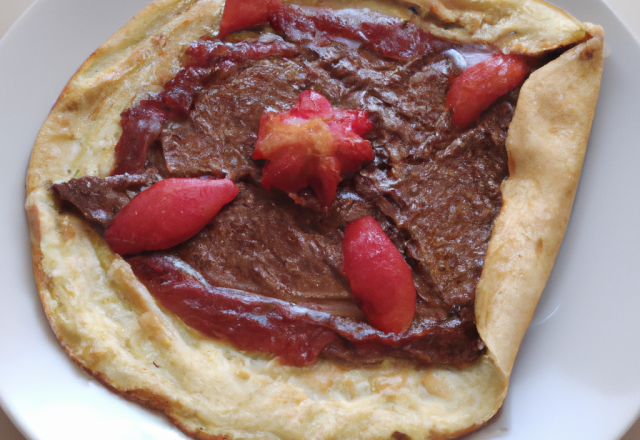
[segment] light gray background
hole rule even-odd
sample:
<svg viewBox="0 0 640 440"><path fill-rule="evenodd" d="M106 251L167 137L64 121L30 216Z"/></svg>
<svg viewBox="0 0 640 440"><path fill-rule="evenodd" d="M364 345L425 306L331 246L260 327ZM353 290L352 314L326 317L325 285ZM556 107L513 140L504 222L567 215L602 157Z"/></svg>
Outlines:
<svg viewBox="0 0 640 440"><path fill-rule="evenodd" d="M640 41L640 2L637 0L601 0L610 5L623 21L628 25ZM7 32L12 25L35 0L0 0L0 38ZM5 414L0 407L0 440L26 440ZM640 440L640 419L639 419L621 440Z"/></svg>

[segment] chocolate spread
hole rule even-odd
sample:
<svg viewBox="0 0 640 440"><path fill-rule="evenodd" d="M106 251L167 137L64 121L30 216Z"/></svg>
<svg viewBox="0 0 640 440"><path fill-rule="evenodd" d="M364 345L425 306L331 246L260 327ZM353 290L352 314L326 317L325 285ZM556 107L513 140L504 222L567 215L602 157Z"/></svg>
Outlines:
<svg viewBox="0 0 640 440"><path fill-rule="evenodd" d="M505 140L517 97L516 91L498 100L470 127L461 131L452 124L445 102L451 79L463 72L445 51L456 46L434 38L409 23L370 12L337 11L285 6L271 20L272 29L232 44L206 38L194 43L188 53L192 60L160 96L138 104L147 111L128 110L127 118L151 113L150 132L128 137L139 139L142 150L130 151L120 140L116 168L134 173L103 178L91 177L53 185L59 197L76 205L89 220L105 225L130 198L143 187L163 177L215 176L232 178L241 191L197 236L174 248L129 258L135 273L159 302L201 333L227 340L242 349L271 352L294 366L312 364L319 355L358 363L377 362L386 356L413 359L423 363L469 364L485 350L475 327L474 298L493 224L502 204L500 186L508 174ZM294 105L301 92L311 88L326 96L335 108L366 109L376 126L366 135L375 150L375 161L341 182L334 203L326 209L320 206L311 189L288 195L278 190L266 191L260 182L262 163L251 159L263 111L286 111ZM342 267L342 242L345 225L365 215L374 216L410 265L419 299L412 328L399 335L384 334L370 326L354 303ZM145 168L138 166L140 153L148 157ZM390 35L395 45L373 36ZM357 29L377 29L359 34Z"/></svg>

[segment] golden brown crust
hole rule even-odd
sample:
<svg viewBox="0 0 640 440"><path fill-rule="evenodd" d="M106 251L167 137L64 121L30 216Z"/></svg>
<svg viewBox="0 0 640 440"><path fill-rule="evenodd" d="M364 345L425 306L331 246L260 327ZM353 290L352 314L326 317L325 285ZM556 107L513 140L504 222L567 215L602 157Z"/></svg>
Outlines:
<svg viewBox="0 0 640 440"><path fill-rule="evenodd" d="M468 368L422 367L391 359L375 367L357 368L322 360L309 369L283 366L269 356L243 353L225 344L202 337L160 308L121 258L110 251L100 236L74 215L58 212L49 184L84 175L107 175L113 164L113 149L120 134L119 113L137 100L161 88L177 69L185 45L202 35L216 33L222 0L156 0L99 48L83 65L59 98L36 141L27 179L27 211L30 224L34 273L44 308L60 344L74 361L120 395L165 412L180 429L196 438L390 438L396 430L414 438L445 439L468 432L487 422L498 411L505 396L513 360L554 261L568 219L597 98L602 62L602 29L580 22L539 0L416 0L403 4L363 0L358 3L403 16L409 3L418 6L420 18L409 16L436 34L468 43L489 42L507 51L533 53L581 43L532 75L524 85L507 141L512 176L503 186L504 207L496 222L478 291L476 310L478 326L489 352ZM339 7L345 0L334 0Z"/></svg>
<svg viewBox="0 0 640 440"><path fill-rule="evenodd" d="M436 35L465 42L488 43L495 45L505 52L513 52L532 55L581 41L587 36L581 23L563 11L545 2L536 0L497 0L487 1L465 0L415 0L415 4L422 5L429 12L424 15L425 27Z"/></svg>

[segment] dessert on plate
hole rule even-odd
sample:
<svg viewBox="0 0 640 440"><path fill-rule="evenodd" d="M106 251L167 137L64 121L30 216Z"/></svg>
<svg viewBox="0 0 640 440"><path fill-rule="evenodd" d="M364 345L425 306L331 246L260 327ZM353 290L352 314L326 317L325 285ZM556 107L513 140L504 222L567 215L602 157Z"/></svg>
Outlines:
<svg viewBox="0 0 640 440"><path fill-rule="evenodd" d="M294 3L194 1L154 1L98 49L69 82L37 137L27 179L27 209L31 230L34 270L44 309L63 348L75 362L120 395L162 411L184 432L197 438L453 438L483 426L496 414L504 399L514 358L557 254L570 213L596 103L602 68L603 31L541 1L338 1Z"/></svg>

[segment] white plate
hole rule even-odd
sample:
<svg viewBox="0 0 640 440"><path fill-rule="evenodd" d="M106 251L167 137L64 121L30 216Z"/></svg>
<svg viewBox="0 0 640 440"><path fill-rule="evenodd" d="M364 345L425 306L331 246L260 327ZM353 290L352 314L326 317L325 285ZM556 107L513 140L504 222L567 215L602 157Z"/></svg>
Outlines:
<svg viewBox="0 0 640 440"><path fill-rule="evenodd" d="M640 71L640 46L610 10L598 0L559 0L555 2L581 20L601 23L607 31L607 41L613 52L606 62L601 96L572 218L554 270L517 359L503 416L492 430L506 429L501 439L535 440L546 439L619 439L637 417L640 406L640 226L640 152L637 128L640 123L640 89L637 78ZM24 180L31 148L39 128L67 80L94 49L146 4L147 0L39 0L0 43L0 149L5 169L0 175L1 200L0 219L0 282L0 404L28 438L36 440L135 439L185 439L162 417L115 396L75 366L60 349L43 315L32 276L24 202Z"/></svg>

